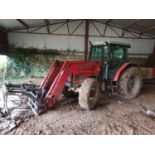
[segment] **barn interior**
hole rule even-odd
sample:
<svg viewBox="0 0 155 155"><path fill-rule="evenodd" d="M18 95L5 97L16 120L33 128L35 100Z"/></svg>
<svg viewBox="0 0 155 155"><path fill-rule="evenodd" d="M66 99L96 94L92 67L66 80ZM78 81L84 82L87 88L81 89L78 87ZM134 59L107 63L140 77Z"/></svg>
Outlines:
<svg viewBox="0 0 155 155"><path fill-rule="evenodd" d="M52 135L69 134L73 135L80 134L97 135L106 134L110 135L119 134L155 134L155 125L154 121L155 115L155 45L155 19L0 19L0 104L0 134L48 134ZM131 46L128 50L127 55L129 62L136 63L143 71L143 83L140 94L131 100L122 98L118 94L118 92L114 93L110 91L104 91L100 93L96 106L90 110L81 109L77 96L65 97L62 91L58 96L54 106L41 114L36 115L32 109L27 103L27 97L20 94L16 95L4 96L4 92L3 87L5 83L9 83L22 85L22 83L28 83L33 85L40 86L42 82L49 74L49 70L54 62L58 60L59 62L82 61L88 62L91 49L91 44L97 44L112 43L114 42L121 44L127 44ZM5 98L7 101L7 107L5 107L4 102ZM55 85L52 89L56 89L59 85Z"/></svg>

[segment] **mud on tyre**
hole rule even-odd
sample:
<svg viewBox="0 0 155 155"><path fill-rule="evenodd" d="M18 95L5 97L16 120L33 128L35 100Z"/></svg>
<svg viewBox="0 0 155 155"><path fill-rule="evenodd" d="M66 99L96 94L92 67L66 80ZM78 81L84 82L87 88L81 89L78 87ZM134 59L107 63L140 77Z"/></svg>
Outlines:
<svg viewBox="0 0 155 155"><path fill-rule="evenodd" d="M142 86L142 77L140 71L138 67L132 67L126 70L125 71L121 76L118 83L118 87L120 96L125 99L132 99L136 97L140 93Z"/></svg>
<svg viewBox="0 0 155 155"><path fill-rule="evenodd" d="M89 78L85 80L83 81L85 82L83 82L79 91L79 104L82 109L89 110L94 108L97 102L99 96L100 90L99 83L97 79Z"/></svg>

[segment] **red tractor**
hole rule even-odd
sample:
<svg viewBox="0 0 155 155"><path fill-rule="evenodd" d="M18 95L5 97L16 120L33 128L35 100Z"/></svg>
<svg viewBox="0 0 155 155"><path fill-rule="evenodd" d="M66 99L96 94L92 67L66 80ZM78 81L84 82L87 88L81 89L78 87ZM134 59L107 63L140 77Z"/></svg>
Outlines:
<svg viewBox="0 0 155 155"><path fill-rule="evenodd" d="M16 93L20 92L28 97L28 102L35 114L39 114L53 107L57 100L59 95L63 92L65 96L69 96L75 92L78 93L79 104L81 108L86 109L90 109L94 108L97 102L99 95L101 91L111 90L112 93L117 92L122 98L127 99L132 99L136 97L140 93L142 86L142 78L140 69L136 63L130 63L128 60L128 54L127 52L131 45L119 43L112 43L105 42L98 44L91 44L90 52L89 57L87 61L54 61L47 75L40 86L38 86L31 84L23 84L19 85L11 84L6 84L7 92Z"/></svg>

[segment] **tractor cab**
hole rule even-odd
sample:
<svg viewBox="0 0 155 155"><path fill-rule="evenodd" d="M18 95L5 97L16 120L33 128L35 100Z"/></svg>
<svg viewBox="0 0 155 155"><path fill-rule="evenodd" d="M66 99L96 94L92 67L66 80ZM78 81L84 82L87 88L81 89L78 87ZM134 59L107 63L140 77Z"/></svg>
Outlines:
<svg viewBox="0 0 155 155"><path fill-rule="evenodd" d="M97 60L101 61L102 65L102 77L105 79L112 79L114 74L120 66L126 62L128 62L128 48L130 48L130 45L128 44L112 42L108 43L109 42L102 42L104 43L99 43L93 44L91 43L90 51L89 60Z"/></svg>

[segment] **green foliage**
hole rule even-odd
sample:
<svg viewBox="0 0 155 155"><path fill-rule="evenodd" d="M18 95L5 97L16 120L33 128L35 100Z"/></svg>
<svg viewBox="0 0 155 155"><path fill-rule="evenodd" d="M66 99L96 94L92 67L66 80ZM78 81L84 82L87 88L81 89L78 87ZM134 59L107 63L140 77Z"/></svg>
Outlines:
<svg viewBox="0 0 155 155"><path fill-rule="evenodd" d="M66 51L62 51L62 52L55 50L48 49L40 50L33 48L24 49L19 47L20 48L11 48L7 56L8 56L7 69L7 74L6 78L9 79L23 79L31 77L45 77L50 67L53 60L62 60L66 59L70 60L71 59L75 59L76 57L75 55L66 54ZM80 57L78 57L76 58L80 59Z"/></svg>
<svg viewBox="0 0 155 155"><path fill-rule="evenodd" d="M7 63L7 59L3 60L4 61L0 60L0 80L3 78L6 71Z"/></svg>

